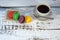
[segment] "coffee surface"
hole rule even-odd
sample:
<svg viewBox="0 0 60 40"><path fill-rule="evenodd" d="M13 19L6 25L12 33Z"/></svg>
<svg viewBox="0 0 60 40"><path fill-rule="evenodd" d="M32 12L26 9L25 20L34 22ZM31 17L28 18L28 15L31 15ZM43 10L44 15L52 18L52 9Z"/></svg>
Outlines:
<svg viewBox="0 0 60 40"><path fill-rule="evenodd" d="M42 5L38 6L37 10L42 13L46 13L49 12L49 7L45 5Z"/></svg>

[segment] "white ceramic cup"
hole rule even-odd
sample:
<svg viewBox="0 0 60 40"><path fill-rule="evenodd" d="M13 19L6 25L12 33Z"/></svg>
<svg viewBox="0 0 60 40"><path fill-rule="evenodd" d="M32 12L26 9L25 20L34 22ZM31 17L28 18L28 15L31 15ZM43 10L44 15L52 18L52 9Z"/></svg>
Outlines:
<svg viewBox="0 0 60 40"><path fill-rule="evenodd" d="M37 18L41 20L41 19L44 20L48 19L48 17L50 17L52 13L50 6L47 4L40 4L36 5L36 6L34 10L35 13L34 14ZM39 11L38 8L40 6L42 6L42 5L48 8L48 11L44 13L44 12ZM44 7L42 7L42 8L43 8ZM45 10L45 9L44 8L44 10Z"/></svg>

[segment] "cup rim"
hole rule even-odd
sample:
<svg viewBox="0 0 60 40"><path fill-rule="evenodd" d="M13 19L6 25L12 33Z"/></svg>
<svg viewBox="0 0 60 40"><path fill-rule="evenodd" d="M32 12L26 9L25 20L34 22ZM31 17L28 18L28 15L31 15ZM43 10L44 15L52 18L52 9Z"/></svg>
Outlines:
<svg viewBox="0 0 60 40"><path fill-rule="evenodd" d="M48 15L50 11L50 7L48 4L42 3L41 4L37 4L36 7L36 11L40 14L38 15L44 16ZM39 12L37 9L39 5L40 6L41 5L46 5L49 9L49 11L46 13Z"/></svg>

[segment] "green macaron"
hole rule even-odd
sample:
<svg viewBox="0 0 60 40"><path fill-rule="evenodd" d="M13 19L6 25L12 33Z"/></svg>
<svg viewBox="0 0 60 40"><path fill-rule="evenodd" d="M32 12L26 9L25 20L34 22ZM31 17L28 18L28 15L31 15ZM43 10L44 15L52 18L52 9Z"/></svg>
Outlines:
<svg viewBox="0 0 60 40"><path fill-rule="evenodd" d="M18 20L20 15L18 11L15 11L13 17L14 20Z"/></svg>

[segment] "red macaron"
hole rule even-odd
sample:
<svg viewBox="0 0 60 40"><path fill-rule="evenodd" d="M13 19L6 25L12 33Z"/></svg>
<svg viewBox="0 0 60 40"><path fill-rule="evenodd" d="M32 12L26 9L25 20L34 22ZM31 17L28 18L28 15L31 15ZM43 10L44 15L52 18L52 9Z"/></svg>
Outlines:
<svg viewBox="0 0 60 40"><path fill-rule="evenodd" d="M7 18L9 19L13 19L14 11L8 11L7 14Z"/></svg>

